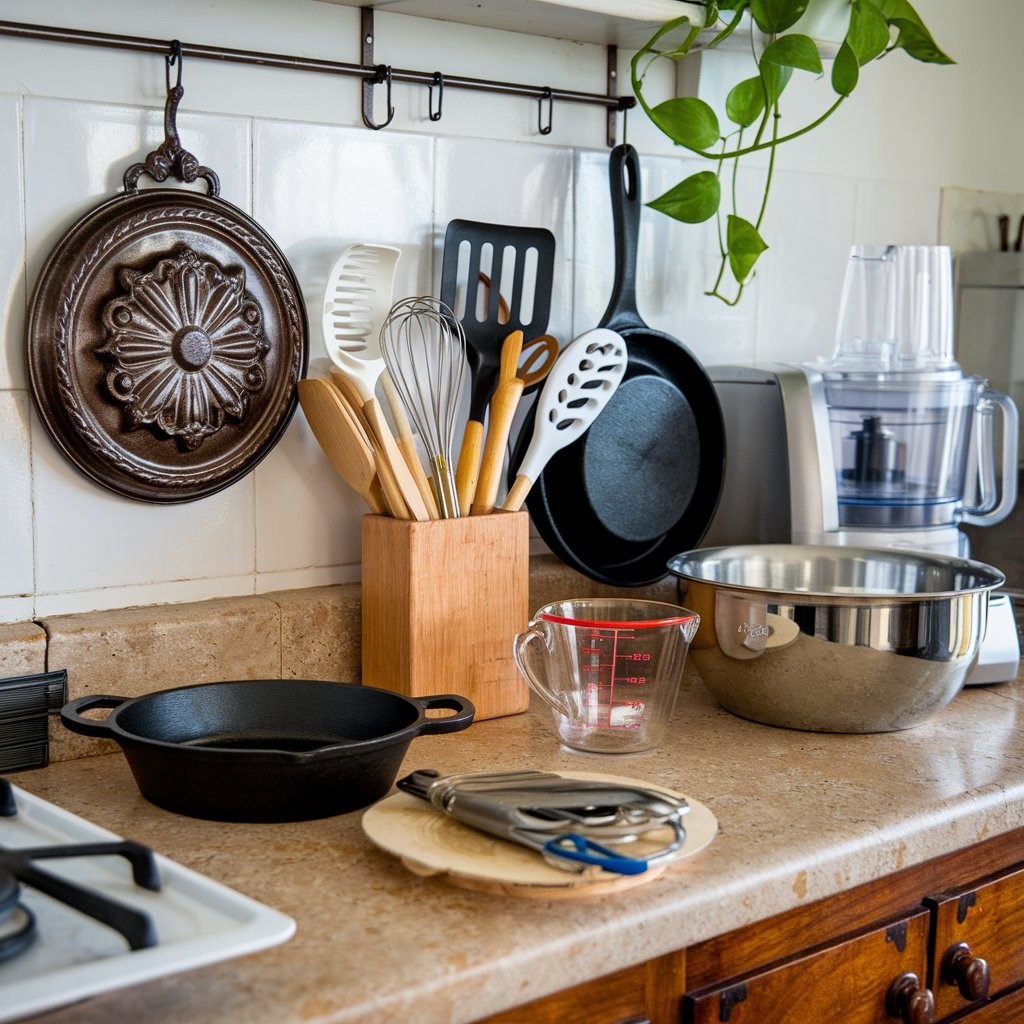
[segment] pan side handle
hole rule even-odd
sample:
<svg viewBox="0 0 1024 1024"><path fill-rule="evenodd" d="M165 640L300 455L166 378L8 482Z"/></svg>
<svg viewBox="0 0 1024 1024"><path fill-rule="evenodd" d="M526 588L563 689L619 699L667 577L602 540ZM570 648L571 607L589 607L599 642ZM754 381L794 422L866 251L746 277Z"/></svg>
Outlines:
<svg viewBox="0 0 1024 1024"><path fill-rule="evenodd" d="M103 720L84 718L81 713L94 708L117 708L126 702L129 698L121 696L105 695L88 695L70 701L61 708L60 715L63 724L72 731L85 735L112 738L113 730L109 724L109 718Z"/></svg>
<svg viewBox="0 0 1024 1024"><path fill-rule="evenodd" d="M445 694L419 698L414 696L408 698L420 706L423 711L434 709L447 709L457 711L455 715L438 718L429 718L424 720L419 732L424 735L454 732L467 728L471 725L475 714L475 707L467 698L453 694Z"/></svg>

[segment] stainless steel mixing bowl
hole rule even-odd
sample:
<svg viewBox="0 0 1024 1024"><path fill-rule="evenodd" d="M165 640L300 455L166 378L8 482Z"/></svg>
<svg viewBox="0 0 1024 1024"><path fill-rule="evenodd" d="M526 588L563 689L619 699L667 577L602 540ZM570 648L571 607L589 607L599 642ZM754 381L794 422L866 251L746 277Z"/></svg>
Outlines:
<svg viewBox="0 0 1024 1024"><path fill-rule="evenodd" d="M679 554L667 566L679 579L680 602L700 615L700 625L690 648L690 659L713 696L729 711L756 722L804 730L850 733L893 731L919 725L949 703L961 688L986 630L989 591L1004 584L1002 572L979 562L899 550L779 544L705 548Z"/></svg>

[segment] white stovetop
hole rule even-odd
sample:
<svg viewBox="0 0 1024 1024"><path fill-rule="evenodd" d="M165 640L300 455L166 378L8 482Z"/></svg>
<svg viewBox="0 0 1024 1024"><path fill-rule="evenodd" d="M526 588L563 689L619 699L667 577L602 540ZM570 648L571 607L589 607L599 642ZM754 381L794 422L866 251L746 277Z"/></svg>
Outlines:
<svg viewBox="0 0 1024 1024"><path fill-rule="evenodd" d="M134 885L128 862L120 856L56 859L35 862L46 871L100 891L148 913L155 923L158 945L132 952L119 934L23 884L21 900L37 917L38 938L26 952L0 964L0 1022L14 1021L103 992L263 949L287 940L296 929L293 919L157 854L162 890L151 893ZM13 818L0 817L0 844L14 850L20 847L115 840L121 838L14 786L18 814Z"/></svg>

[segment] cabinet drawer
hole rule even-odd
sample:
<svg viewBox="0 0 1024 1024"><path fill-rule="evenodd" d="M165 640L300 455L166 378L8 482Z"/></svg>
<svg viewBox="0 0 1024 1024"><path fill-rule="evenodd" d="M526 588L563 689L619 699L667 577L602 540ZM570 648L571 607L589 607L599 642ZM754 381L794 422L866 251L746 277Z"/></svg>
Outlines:
<svg viewBox="0 0 1024 1024"><path fill-rule="evenodd" d="M971 885L927 897L924 903L932 909L935 921L934 953L930 983L936 998L937 1020L959 1010L985 995L994 996L1024 982L1024 864Z"/></svg>
<svg viewBox="0 0 1024 1024"><path fill-rule="evenodd" d="M913 973L921 986L925 985L928 963L929 912L923 908L887 924L814 949L741 976L689 993L684 999L684 1024L807 1024L812 1021L832 1021L847 1024L892 1024L894 1017L887 1012L886 997L891 984L902 975Z"/></svg>

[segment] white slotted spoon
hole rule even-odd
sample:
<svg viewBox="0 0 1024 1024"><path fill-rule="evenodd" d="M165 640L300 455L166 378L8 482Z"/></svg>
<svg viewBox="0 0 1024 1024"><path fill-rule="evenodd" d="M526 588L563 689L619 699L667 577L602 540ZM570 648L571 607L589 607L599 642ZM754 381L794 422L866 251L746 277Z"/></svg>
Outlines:
<svg viewBox="0 0 1024 1024"><path fill-rule="evenodd" d="M417 452L405 408L397 396L380 350L380 331L391 306L394 276L401 250L391 246L357 243L348 247L337 259L329 274L323 305L322 330L327 353L335 367L353 383L382 455L388 462L406 505L413 518L420 520L438 517L436 504ZM380 380L399 434L397 440L376 398L377 381Z"/></svg>
<svg viewBox="0 0 1024 1024"><path fill-rule="evenodd" d="M582 435L605 407L623 379L628 360L627 345L620 335L608 328L596 328L575 339L560 353L543 386L535 409L533 434L513 485L501 506L503 510L516 511L521 508L533 484L553 455Z"/></svg>

